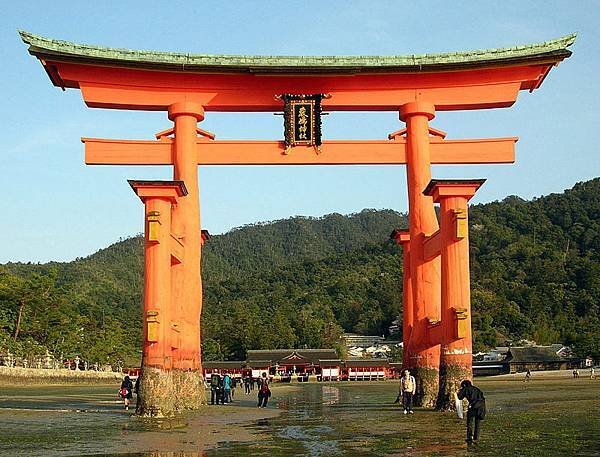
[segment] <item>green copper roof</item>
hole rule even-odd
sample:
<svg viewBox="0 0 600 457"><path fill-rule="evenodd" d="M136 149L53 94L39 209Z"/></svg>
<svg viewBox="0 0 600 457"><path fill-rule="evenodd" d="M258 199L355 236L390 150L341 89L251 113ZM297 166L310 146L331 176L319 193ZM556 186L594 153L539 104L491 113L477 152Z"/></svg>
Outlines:
<svg viewBox="0 0 600 457"><path fill-rule="evenodd" d="M21 38L29 47L29 52L37 57L65 61L75 61L120 66L165 69L181 71L282 72L304 72L421 71L428 71L502 65L525 62L556 62L570 56L572 52L567 49L575 41L576 33L553 40L535 44L503 48L448 53L393 56L255 56L233 55L210 55L121 49L86 45L41 37L24 31L20 31Z"/></svg>

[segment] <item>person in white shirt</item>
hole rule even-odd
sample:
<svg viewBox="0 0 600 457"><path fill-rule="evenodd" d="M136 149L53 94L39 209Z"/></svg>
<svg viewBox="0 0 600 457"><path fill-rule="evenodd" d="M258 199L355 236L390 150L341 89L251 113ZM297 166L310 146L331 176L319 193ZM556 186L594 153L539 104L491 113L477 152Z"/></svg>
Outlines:
<svg viewBox="0 0 600 457"><path fill-rule="evenodd" d="M416 390L416 382L414 377L410 374L409 370L404 370L403 375L401 379L400 386L400 390L402 397L402 401L404 409L404 414L413 414L413 408L412 410L413 400L413 396Z"/></svg>

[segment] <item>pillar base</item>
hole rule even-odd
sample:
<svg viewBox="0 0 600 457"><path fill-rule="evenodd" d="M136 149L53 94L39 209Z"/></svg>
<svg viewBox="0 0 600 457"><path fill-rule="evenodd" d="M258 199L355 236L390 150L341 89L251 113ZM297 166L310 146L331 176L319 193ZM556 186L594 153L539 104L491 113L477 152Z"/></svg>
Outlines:
<svg viewBox="0 0 600 457"><path fill-rule="evenodd" d="M181 370L173 369L173 380L176 393L175 404L177 411L190 410L194 410L198 409L203 405L207 404L206 395L204 387L202 370Z"/></svg>
<svg viewBox="0 0 600 457"><path fill-rule="evenodd" d="M430 408L435 407L438 394L439 386L439 373L437 369L429 367L411 367L411 372L415 378L417 386L414 399L415 405Z"/></svg>
<svg viewBox="0 0 600 457"><path fill-rule="evenodd" d="M443 411L455 411L456 407L455 405L454 394L457 393L460 388L460 383L466 379L472 379L472 370L462 365L441 365L440 367L439 392L436 405L435 404L436 410Z"/></svg>
<svg viewBox="0 0 600 457"><path fill-rule="evenodd" d="M171 371L153 367L143 367L139 385L139 390L136 410L136 414L143 417L161 418L166 417L172 417L176 411L176 393L174 381Z"/></svg>

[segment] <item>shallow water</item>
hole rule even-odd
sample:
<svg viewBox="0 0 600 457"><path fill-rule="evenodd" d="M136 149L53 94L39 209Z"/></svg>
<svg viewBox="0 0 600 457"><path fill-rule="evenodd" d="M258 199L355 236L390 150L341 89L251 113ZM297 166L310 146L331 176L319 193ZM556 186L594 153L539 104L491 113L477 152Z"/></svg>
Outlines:
<svg viewBox="0 0 600 457"><path fill-rule="evenodd" d="M309 456L313 457L339 455L382 455L393 451L395 455L412 455L416 445L414 431L425 424L431 429L431 444L443 447L438 435L455 438L457 452L464 446L461 439L462 425L452 414L441 414L430 411L419 411L416 415L404 416L400 407L392 405L396 395L396 385L391 383L343 383L333 385L307 384L301 389L290 393L280 401L280 407L287 409L287 413L269 421L264 426L268 438L256 443L239 443L206 452L205 456L220 455L266 455ZM261 427L257 424L251 427Z"/></svg>
<svg viewBox="0 0 600 457"><path fill-rule="evenodd" d="M477 449L468 451L464 441L464 423L453 414L419 410L413 415L403 415L401 408L392 404L398 386L391 382L322 384L303 384L295 386L274 386L272 399L267 410L256 408L255 395L247 396L238 391L236 401L231 405L206 407L201 411L171 420L155 421L142 420L125 411L117 398L116 386L0 387L0 455L55 456L97 455L141 457L175 457L259 455L277 456L396 455L420 456L424 455L455 456L476 454L498 457L506 455L600 455L600 382L540 381L530 383L485 380L480 383L487 395L489 415L483 423L483 437Z"/></svg>

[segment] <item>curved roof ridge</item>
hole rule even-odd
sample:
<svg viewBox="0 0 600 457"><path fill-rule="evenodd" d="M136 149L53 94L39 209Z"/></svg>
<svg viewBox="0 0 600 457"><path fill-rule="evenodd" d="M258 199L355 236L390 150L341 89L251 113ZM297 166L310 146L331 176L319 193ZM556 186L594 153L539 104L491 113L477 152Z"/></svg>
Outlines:
<svg viewBox="0 0 600 457"><path fill-rule="evenodd" d="M218 55L200 54L114 48L75 43L43 37L24 31L19 31L22 41L29 45L29 52L34 55L91 60L101 60L123 65L132 64L139 66L177 66L184 70L200 70L204 68L261 69L333 69L366 69L412 67L420 69L424 67L442 67L501 62L555 56L561 60L572 53L567 48L573 44L576 38L576 33L539 43L507 47L444 53L418 54L383 56L368 56L360 55L330 56Z"/></svg>

